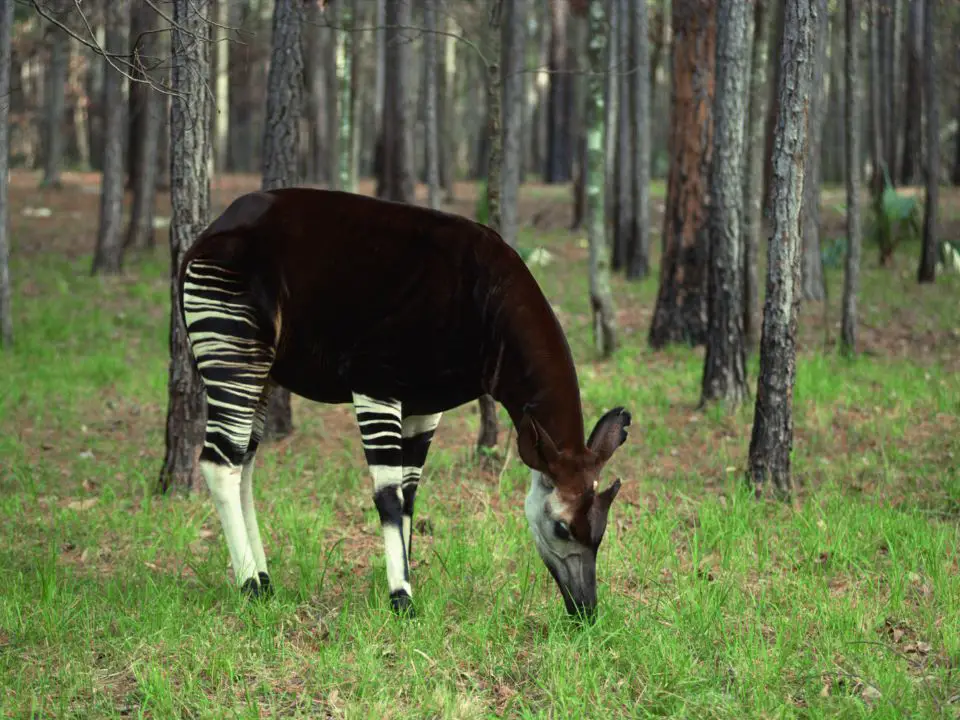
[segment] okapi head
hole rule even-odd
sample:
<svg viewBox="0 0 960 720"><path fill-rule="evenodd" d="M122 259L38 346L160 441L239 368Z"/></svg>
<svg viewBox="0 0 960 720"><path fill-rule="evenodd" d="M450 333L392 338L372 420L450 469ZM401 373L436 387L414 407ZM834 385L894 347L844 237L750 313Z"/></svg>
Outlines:
<svg viewBox="0 0 960 720"><path fill-rule="evenodd" d="M598 491L601 470L616 450L626 439L631 416L623 407L617 407L604 414L596 424L584 448L558 448L550 436L531 414L525 413L518 429L518 451L523 462L533 470L525 506L525 512L538 551L561 591L568 613L593 619L597 603L596 574L597 553L605 532L610 507L621 486L619 477L606 490Z"/></svg>

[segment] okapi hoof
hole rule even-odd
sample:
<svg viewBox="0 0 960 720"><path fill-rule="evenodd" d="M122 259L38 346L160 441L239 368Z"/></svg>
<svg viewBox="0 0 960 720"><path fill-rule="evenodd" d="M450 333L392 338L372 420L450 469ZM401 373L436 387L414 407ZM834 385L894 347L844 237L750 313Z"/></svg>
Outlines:
<svg viewBox="0 0 960 720"><path fill-rule="evenodd" d="M404 590L393 591L390 596L392 608L395 614L402 617L415 618L416 614L412 599Z"/></svg>
<svg viewBox="0 0 960 720"><path fill-rule="evenodd" d="M273 588L267 573L259 572L256 578L248 578L241 586L241 593L249 598L253 600L260 600L270 598L273 594Z"/></svg>

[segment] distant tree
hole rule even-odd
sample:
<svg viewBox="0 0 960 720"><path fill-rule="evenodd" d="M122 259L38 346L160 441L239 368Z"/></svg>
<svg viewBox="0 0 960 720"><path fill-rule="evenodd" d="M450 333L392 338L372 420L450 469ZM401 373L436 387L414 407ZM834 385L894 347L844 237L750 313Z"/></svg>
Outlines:
<svg viewBox="0 0 960 720"><path fill-rule="evenodd" d="M46 96L45 100L43 177L41 181L41 187L61 188L61 172L64 150L65 129L63 121L66 104L66 87L68 78L70 55L70 37L57 26L48 23L45 34L50 52L49 64L45 69ZM52 13L61 16L67 8L64 0L56 0L49 4L47 9Z"/></svg>
<svg viewBox="0 0 960 720"><path fill-rule="evenodd" d="M377 196L409 204L414 201L414 177L412 143L413 122L410 104L408 100L408 76L411 71L411 50L406 28L411 25L411 3L407 0L386 0L385 59L383 135L383 165L377 188Z"/></svg>
<svg viewBox="0 0 960 720"><path fill-rule="evenodd" d="M620 164L619 160L620 150L618 143L619 112L621 91L621 85L619 81L620 47L619 19L620 11L620 0L609 0L605 9L608 32L606 51L608 55L607 67L613 67L612 71L606 70L606 86L603 106L604 110L604 160L603 167L605 176L604 199L605 228L607 233L605 242L610 246L612 269L619 269L618 258L620 251L617 246L618 234L617 208ZM588 29L589 38L588 43L594 38Z"/></svg>
<svg viewBox="0 0 960 720"><path fill-rule="evenodd" d="M302 6L299 0L275 0L273 18L272 49L267 85L266 114L263 143L262 174L262 189L266 190L299 184L299 125L302 109L303 61L301 53ZM265 427L265 436L274 440L286 437L293 432L290 392L278 386L271 391Z"/></svg>
<svg viewBox="0 0 960 720"><path fill-rule="evenodd" d="M845 103L846 145L847 159L846 197L847 209L846 213L847 247L844 281L840 348L844 354L851 355L856 352L857 324L857 297L859 285L861 238L859 196L860 190L860 117L858 96L859 80L858 34L860 23L859 0L845 0L845 29L846 35L845 58L846 86Z"/></svg>
<svg viewBox="0 0 960 720"><path fill-rule="evenodd" d="M748 395L745 366L746 358L743 332L742 295L743 273L741 223L743 211L744 134L746 126L746 100L748 93L750 45L750 7L741 0L719 0L717 25L716 92L714 104L714 152L710 172L708 311L707 348L702 380L701 404L719 401L731 408L737 407Z"/></svg>
<svg viewBox="0 0 960 720"><path fill-rule="evenodd" d="M649 189L651 165L651 146L650 133L652 92L647 0L631 0L630 10L635 71L631 76L633 85L633 106L630 113L635 159L632 189L633 219L627 274L628 279L641 279L646 277L650 270L650 210Z"/></svg>
<svg viewBox="0 0 960 720"><path fill-rule="evenodd" d="M437 0L424 0L424 18L426 31L423 40L425 46L426 64L425 103L426 167L428 198L429 207L438 208L440 204L439 192L440 186L439 134L438 119L438 77L437 48L438 44L437 29Z"/></svg>
<svg viewBox="0 0 960 720"><path fill-rule="evenodd" d="M547 130L546 166L544 170L544 181L548 183L566 182L570 180L572 172L569 118L571 83L571 77L568 71L568 36L567 27L570 8L569 0L550 0L549 63L549 86L546 118Z"/></svg>
<svg viewBox="0 0 960 720"><path fill-rule="evenodd" d="M338 71L338 48L345 34L340 28L343 1L324 4L323 11L327 27L322 29L322 69L325 85L324 109L326 120L326 165L327 185L329 189L342 189L340 183L341 176L340 172L342 152L346 138L342 136L340 118L344 111L341 101ZM391 2L401 2L406 5L406 0L391 0Z"/></svg>
<svg viewBox="0 0 960 720"><path fill-rule="evenodd" d="M522 143L524 108L526 31L524 22L529 12L527 0L505 0L505 17L502 26L503 35L502 52L503 86L503 182L501 201L502 226L501 233L506 242L513 247L517 246L519 228L518 211L518 198L520 189L523 152Z"/></svg>
<svg viewBox="0 0 960 720"><path fill-rule="evenodd" d="M712 112L715 84L716 3L712 0L674 0L672 4L673 20L673 99L670 123L670 165L665 213L659 289L649 339L652 347L659 348L671 343L703 344L706 340L706 266L708 250L707 217L708 177L713 145L713 121Z"/></svg>
<svg viewBox="0 0 960 720"><path fill-rule="evenodd" d="M588 55L590 72L587 83L585 120L587 137L586 172L586 219L589 249L590 285L590 296L594 342L597 352L603 357L611 357L617 346L615 311L610 284L610 257L608 237L609 226L604 217L605 174L604 169L605 150L604 143L604 75L618 72L613 65L615 58L610 49L609 36L602 2L590 2L589 7L589 32ZM607 127L609 133L613 128Z"/></svg>
<svg viewBox="0 0 960 720"><path fill-rule="evenodd" d="M122 232L124 187L125 183L124 147L125 117L124 87L126 80L124 74L110 66L109 61L103 60L107 64L104 81L104 95L105 115L99 226L96 248L92 266L92 274L115 274L120 272L124 248ZM130 21L130 0L112 0L107 5L105 51L122 56L128 52L128 37Z"/></svg>
<svg viewBox="0 0 960 720"><path fill-rule="evenodd" d="M765 90L768 64L768 52L771 29L770 0L755 0L754 7L750 68L750 85L748 119L749 126L744 159L745 170L743 178L744 210L742 227L744 268L743 279L743 322L745 342L749 353L758 346L760 330L759 285L758 261L762 220L762 203L764 191L764 152L768 94Z"/></svg>
<svg viewBox="0 0 960 720"><path fill-rule="evenodd" d="M799 219L802 201L808 116L807 107L810 94L814 33L818 25L819 0L785 0L783 45L780 53L779 118L775 129L772 215L773 225L769 248L766 293L760 354L760 367L750 448L748 478L758 496L764 483L771 480L780 497L789 498L792 492L790 457L793 440L792 398L796 372L796 345L797 319L800 296L800 250Z"/></svg>
<svg viewBox="0 0 960 720"><path fill-rule="evenodd" d="M940 153L938 79L934 29L937 22L937 0L925 0L924 16L924 90L927 112L926 134L927 148L926 187L922 250L918 273L918 282L923 283L931 283L935 281L936 267L938 257L937 222L939 191Z"/></svg>
<svg viewBox="0 0 960 720"><path fill-rule="evenodd" d="M352 29L358 25L360 8L360 0L349 0L342 9L342 24L347 27L340 35L336 61L336 74L338 79L339 107L340 163L340 189L350 192L356 192L357 176L357 156L359 145L360 128L357 121L358 102L360 89L358 66L360 40L364 37Z"/></svg>
<svg viewBox="0 0 960 720"><path fill-rule="evenodd" d="M8 181L9 159L9 102L0 101L0 344L9 348L13 342L12 298L9 260L10 250L8 229L9 219L9 202ZM10 97L11 81L11 47L15 0L0 0L0 100Z"/></svg>
<svg viewBox="0 0 960 720"><path fill-rule="evenodd" d="M214 47L215 57L215 79L214 90L216 101L214 116L214 165L218 172L225 172L228 166L230 102L229 64L230 46L229 38L230 26L229 0L215 0L216 23L214 30L216 43ZM144 2L145 7L150 7Z"/></svg>
<svg viewBox="0 0 960 720"><path fill-rule="evenodd" d="M826 52L829 41L829 14L827 0L817 0L817 27L814 34L815 47L813 57L809 128L807 144L804 190L802 213L802 289L804 300L823 301L825 297L825 289L820 240L821 178L821 154L826 105L826 90L824 80L824 70L826 66Z"/></svg>
<svg viewBox="0 0 960 720"><path fill-rule="evenodd" d="M869 18L869 65L870 71L869 84L870 88L871 150L872 174L870 185L875 199L880 197L884 184L883 171L885 166L883 117L882 80L880 41L880 0L871 0L871 10Z"/></svg>
<svg viewBox="0 0 960 720"><path fill-rule="evenodd" d="M632 19L629 9L629 0L614 0L616 12L611 15L615 25L617 54L612 77L617 86L617 101L614 114L616 132L614 136L616 149L613 166L615 171L614 191L616 195L613 205L614 209L613 227L614 231L614 244L613 269L626 272L630 262L634 243L633 232L636 222L636 210L633 204L636 154L633 144L632 119L632 97L633 77L629 70L633 66L630 49L630 34Z"/></svg>
<svg viewBox="0 0 960 720"><path fill-rule="evenodd" d="M501 50L501 0L487 0L487 12L489 29L488 58L486 65L487 85L487 143L488 150L486 187L488 214L488 226L499 233L502 228L501 201L502 175L502 76L500 64ZM496 404L491 395L485 394L479 398L480 428L477 444L479 450L493 448L497 444L498 424Z"/></svg>
<svg viewBox="0 0 960 720"><path fill-rule="evenodd" d="M183 256L209 222L210 200L209 164L211 160L211 110L207 92L209 73L209 0L173 0L173 28L171 38L173 91L170 124L171 173L171 199L170 250L172 275L171 296L170 353L165 457L159 480L159 491L166 492L172 489L191 491L200 487L201 481L197 460L203 441L206 415L203 387L190 356L177 285L178 275Z"/></svg>
<svg viewBox="0 0 960 720"><path fill-rule="evenodd" d="M921 166L920 160L921 152L923 93L923 0L911 0L910 4L906 37L907 54L906 83L906 97L904 107L905 124L903 150L901 165L901 184L912 185L919 182Z"/></svg>

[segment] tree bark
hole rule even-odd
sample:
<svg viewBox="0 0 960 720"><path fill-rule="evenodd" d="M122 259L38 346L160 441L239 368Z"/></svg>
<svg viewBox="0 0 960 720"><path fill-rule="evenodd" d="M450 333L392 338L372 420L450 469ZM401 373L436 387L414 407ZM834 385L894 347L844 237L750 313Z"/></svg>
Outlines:
<svg viewBox="0 0 960 720"><path fill-rule="evenodd" d="M708 337L702 381L701 405L719 401L731 409L740 405L747 397L745 348L743 330L742 296L743 272L741 225L743 211L744 135L746 124L745 100L748 96L750 44L749 35L750 24L749 6L741 0L719 0L717 26L716 92L714 106L714 152L710 175L708 302Z"/></svg>
<svg viewBox="0 0 960 720"><path fill-rule="evenodd" d="M210 190L208 171L211 155L210 105L206 87L209 74L209 0L173 0L174 27L171 31L173 97L170 123L172 215L170 229L171 259L171 303L169 393L166 429L166 453L158 484L160 493L175 489L188 492L200 488L201 482L197 461L203 444L206 415L203 386L190 356L178 289L178 275L183 256L209 222Z"/></svg>
<svg viewBox="0 0 960 720"><path fill-rule="evenodd" d="M573 58L572 69L575 73L572 79L573 109L571 130L574 146L574 175L572 185L573 216L570 230L575 231L583 228L586 204L585 182L586 176L586 125L585 121L586 91L586 76L589 66L587 55L589 20L586 6L572 8L570 18L572 54Z"/></svg>
<svg viewBox="0 0 960 720"><path fill-rule="evenodd" d="M405 0L387 0L386 4L384 104L383 137L383 170L377 189L377 196L391 200L407 203L414 203L414 179L412 137L413 125L408 94L407 77L412 67L409 31L402 28L411 26L411 4Z"/></svg>
<svg viewBox="0 0 960 720"><path fill-rule="evenodd" d="M147 86L141 98L140 111L140 130L137 144L129 149L137 158L133 166L136 170L133 180L133 197L131 216L125 241L125 249L144 247L153 248L155 244L153 227L156 201L159 159L158 155L164 96ZM163 42L162 36L154 32L156 26L154 15L143 19L147 24L142 29L140 52L150 57L162 57L166 49L161 52L159 48ZM159 80L159 72L155 70L151 75L153 79Z"/></svg>
<svg viewBox="0 0 960 720"><path fill-rule="evenodd" d="M590 293L594 344L599 356L609 358L617 348L615 309L610 284L610 252L608 240L610 225L605 216L604 195L605 191L604 94L604 74L617 73L616 60L605 22L603 2L591 2L588 9L589 21L588 55L590 72L587 79L586 106L585 118L587 134L586 177L585 185L587 202L586 215L588 235L590 278ZM607 127L606 132L612 132L614 128Z"/></svg>
<svg viewBox="0 0 960 720"><path fill-rule="evenodd" d="M604 105L604 164L605 184L603 197L604 203L605 226L608 232L605 241L611 252L611 267L615 270L619 269L618 261L619 249L617 245L617 207L619 179L618 126L618 109L620 102L620 88L618 67L620 38L618 30L619 0L607 0L608 4L606 22L608 35L606 49L609 59L605 71L606 85Z"/></svg>
<svg viewBox="0 0 960 720"><path fill-rule="evenodd" d="M570 148L569 107L570 75L566 72L568 63L567 30L567 22L569 11L569 0L550 0L550 12L549 85L546 120L547 132L546 165L544 179L545 183L554 183L567 182L571 179L572 169Z"/></svg>
<svg viewBox="0 0 960 720"><path fill-rule="evenodd" d="M773 57L773 74L769 89L770 99L767 114L765 120L766 124L762 206L762 212L763 216L769 216L772 194L773 153L774 143L774 134L779 114L779 99L778 90L780 82L781 65L780 60L783 45L784 23L784 0L774 0L774 21L772 53Z"/></svg>
<svg viewBox="0 0 960 720"><path fill-rule="evenodd" d="M712 113L715 79L716 4L712 0L673 0L673 105L670 124L670 147L671 157L665 213L659 289L649 340L652 348L660 348L670 343L703 344L706 340L707 315L706 300L706 265L708 253L707 208L707 186L713 146L713 120Z"/></svg>
<svg viewBox="0 0 960 720"><path fill-rule="evenodd" d="M522 140L524 107L526 30L524 24L529 12L527 0L505 0L506 16L502 26L504 39L502 57L504 101L503 114L503 154L501 208L502 221L501 234L506 242L513 247L517 247L519 229L518 206L523 155Z"/></svg>
<svg viewBox="0 0 960 720"><path fill-rule="evenodd" d="M303 62L301 51L302 10L299 0L275 0L273 19L272 48L267 87L265 132L263 137L262 190L298 185L299 125L302 109ZM278 440L290 435L294 430L289 390L277 386L271 391L265 426L265 437L270 440Z"/></svg>
<svg viewBox="0 0 960 720"><path fill-rule="evenodd" d="M322 69L325 82L325 105L327 125L327 185L329 189L340 189L341 147L346 140L341 134L340 117L344 109L340 100L338 70L338 45L344 33L339 28L342 18L341 10L342 2L335 2L324 5L324 12L328 26L323 30L324 40L323 46L325 50Z"/></svg>
<svg viewBox="0 0 960 720"><path fill-rule="evenodd" d="M9 102L0 102L0 345L6 348L12 347L13 339L12 299L9 265L10 246L9 241L9 196L8 187L9 155ZM9 98L11 86L11 55L15 0L0 0L0 98Z"/></svg>
<svg viewBox="0 0 960 720"><path fill-rule="evenodd" d="M881 0L871 0L871 12L869 20L870 44L869 48L870 68L870 89L872 134L872 164L871 191L876 197L880 194L884 186L883 172L885 167L884 152L882 114L882 87L879 39L879 4Z"/></svg>
<svg viewBox="0 0 960 720"><path fill-rule="evenodd" d="M758 497L764 484L771 480L778 495L789 500L793 487L790 460L793 438L792 401L796 370L796 341L800 288L800 252L799 219L804 181L805 153L807 149L808 116L815 31L818 25L819 0L785 0L784 39L780 60L779 113L774 142L773 199L773 231L769 247L766 295L760 355L760 368L750 449L748 478Z"/></svg>
<svg viewBox="0 0 960 720"><path fill-rule="evenodd" d="M105 71L105 116L99 228L95 253L92 266L92 274L118 274L121 269L124 245L122 231L125 171L123 147L125 127L124 76L110 66ZM130 16L130 0L112 0L107 6L107 19L106 52L120 54L127 54Z"/></svg>
<svg viewBox="0 0 960 720"><path fill-rule="evenodd" d="M631 126L635 156L634 176L632 186L633 222L631 233L631 246L626 275L628 279L638 280L646 277L650 270L650 208L649 191L651 156L650 125L652 120L651 107L651 73L647 1L643 0L633 0L630 9L635 66L635 71L632 76L634 101L631 113Z"/></svg>
<svg viewBox="0 0 960 720"><path fill-rule="evenodd" d="M617 61L614 70L614 79L618 87L618 101L616 111L617 144L616 155L616 195L614 223L614 241L615 253L613 269L626 271L632 259L634 241L633 232L636 222L636 210L633 204L633 186L636 173L636 151L633 145L633 136L631 118L633 76L629 71L633 66L630 56L630 33L632 18L628 0L614 0L617 4L616 24L617 42Z"/></svg>
<svg viewBox="0 0 960 720"><path fill-rule="evenodd" d="M215 49L216 57L215 64L215 89L216 105L214 121L215 125L214 166L218 172L225 172L228 164L229 140L230 129L229 124L230 113L229 74L230 70L229 63L230 46L229 39L229 0L218 0L216 6L216 19L217 25L214 30L216 40Z"/></svg>
<svg viewBox="0 0 960 720"><path fill-rule="evenodd" d="M924 95L927 111L926 137L927 145L926 190L921 258L918 270L918 283L934 283L938 256L937 222L940 166L939 112L937 86L938 76L935 43L936 12L937 0L925 0L924 13Z"/></svg>
<svg viewBox="0 0 960 720"><path fill-rule="evenodd" d="M68 77L70 54L70 37L59 28L51 25L47 30L48 43L50 50L50 62L45 72L46 90L44 157L43 176L40 187L60 188L65 136L63 122L66 104L66 88ZM63 10L62 3L57 3L48 8L59 16Z"/></svg>
<svg viewBox="0 0 960 720"><path fill-rule="evenodd" d="M438 114L437 49L438 40L437 32L437 15L436 0L424 0L424 15L426 30L423 40L425 45L426 65L426 81L425 85L426 101L425 105L426 125L426 167L428 198L428 205L432 208L439 208L440 175Z"/></svg>
<svg viewBox="0 0 960 720"><path fill-rule="evenodd" d="M905 126L902 158L901 163L901 184L906 185L915 185L920 181L921 167L923 88L923 63L922 59L923 39L923 0L911 0L907 28L907 69L906 96L904 106Z"/></svg>
<svg viewBox="0 0 960 720"><path fill-rule="evenodd" d="M768 94L765 90L770 32L769 0L756 0L754 5L753 32L750 67L749 128L744 161L745 166L743 192L744 196L743 235L744 258L743 289L743 323L746 348L751 352L758 346L760 330L759 283L758 261L762 220L762 205L764 189L764 161L766 156L760 150L766 146L765 136Z"/></svg>
<svg viewBox="0 0 960 720"><path fill-rule="evenodd" d="M847 156L846 201L847 205L846 220L847 242L843 295L840 347L843 354L852 355L856 353L857 339L857 298L859 287L861 236L859 198L860 194L860 125L858 93L859 68L858 39L860 16L858 0L845 0L846 23L845 66L846 82L845 107L846 149Z"/></svg>
<svg viewBox="0 0 960 720"><path fill-rule="evenodd" d="M817 0L817 26L814 36L814 47L807 147L802 215L803 245L802 274L802 289L803 299L811 301L824 301L825 291L820 241L821 177L821 153L826 104L826 92L823 75L826 62L826 51L829 40L829 16L827 0Z"/></svg>

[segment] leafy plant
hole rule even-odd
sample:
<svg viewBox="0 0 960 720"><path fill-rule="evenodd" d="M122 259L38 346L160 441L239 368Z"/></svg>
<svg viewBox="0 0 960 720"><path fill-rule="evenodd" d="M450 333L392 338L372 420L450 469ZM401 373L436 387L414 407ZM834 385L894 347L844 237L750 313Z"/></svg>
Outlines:
<svg viewBox="0 0 960 720"><path fill-rule="evenodd" d="M482 224L487 225L489 221L489 207L487 193L487 183L484 179L478 186L477 199L475 206L475 217L476 221Z"/></svg>
<svg viewBox="0 0 960 720"><path fill-rule="evenodd" d="M847 239L844 235L831 239L822 245L821 250L822 263L824 268L833 269L841 267L847 251Z"/></svg>
<svg viewBox="0 0 960 720"><path fill-rule="evenodd" d="M880 266L888 266L897 246L905 241L909 242L918 240L920 236L919 204L915 198L897 192L890 181L886 168L884 168L884 187L881 193L875 195L872 205L873 212L868 222L867 238L878 246L880 257Z"/></svg>

